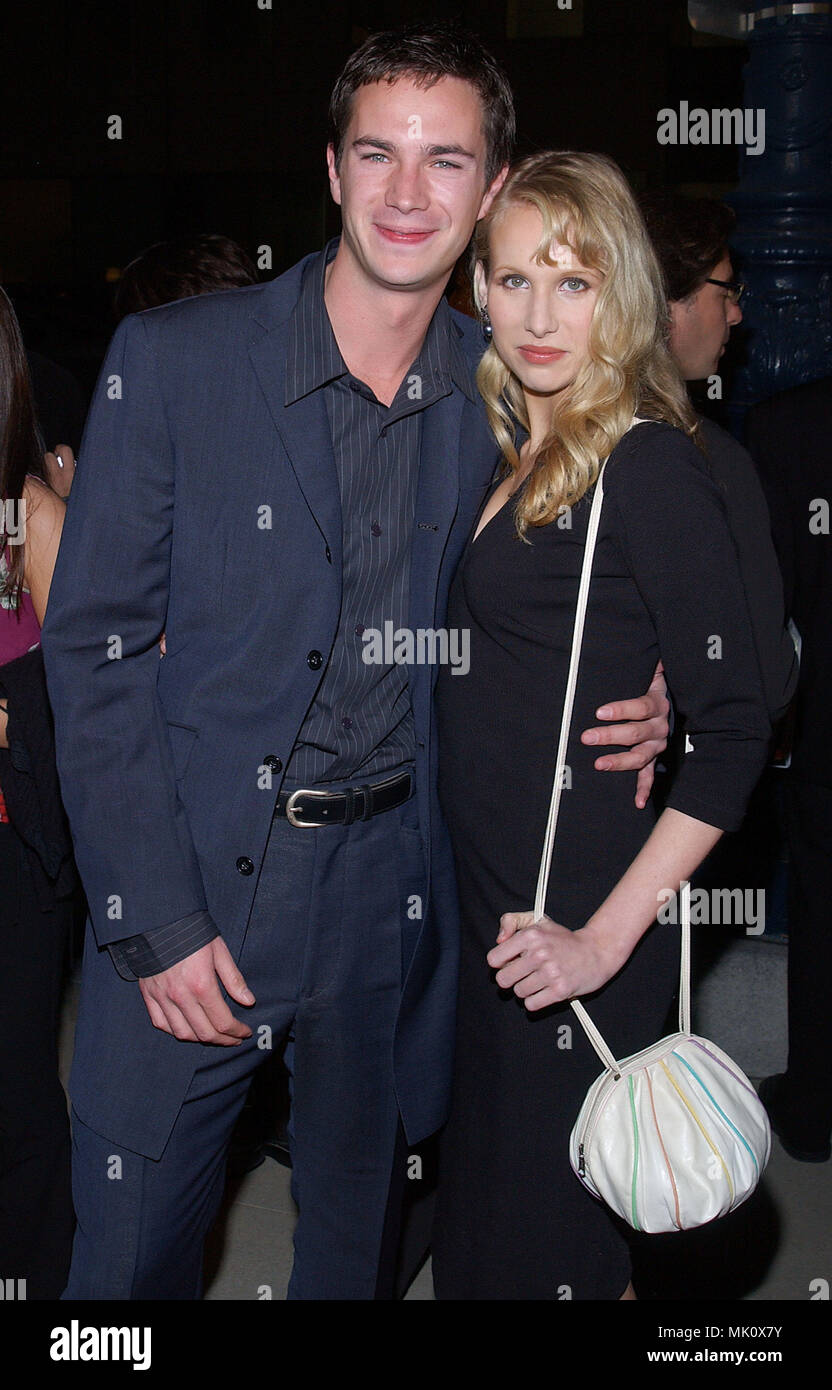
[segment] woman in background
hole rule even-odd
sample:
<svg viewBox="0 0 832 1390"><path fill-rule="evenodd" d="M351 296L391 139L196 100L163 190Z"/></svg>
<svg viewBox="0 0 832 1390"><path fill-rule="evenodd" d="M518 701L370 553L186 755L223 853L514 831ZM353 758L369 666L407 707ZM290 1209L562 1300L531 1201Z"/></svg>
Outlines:
<svg viewBox="0 0 832 1390"><path fill-rule="evenodd" d="M62 839L62 816L50 740L51 730L39 642L66 504L47 483L43 444L36 424L26 359L15 314L6 294L0 289L0 501L3 528L0 534L0 751L0 1277L15 1281L15 1297L57 1300L66 1283L74 1223L70 1189L70 1135L66 1101L59 1078L57 1048L61 985L71 926L73 880L68 834ZM11 816L12 788L23 782L19 819ZM27 778L36 788L36 795L26 795ZM51 788L51 800L43 801L43 786ZM27 1281L18 1293L17 1280Z"/></svg>

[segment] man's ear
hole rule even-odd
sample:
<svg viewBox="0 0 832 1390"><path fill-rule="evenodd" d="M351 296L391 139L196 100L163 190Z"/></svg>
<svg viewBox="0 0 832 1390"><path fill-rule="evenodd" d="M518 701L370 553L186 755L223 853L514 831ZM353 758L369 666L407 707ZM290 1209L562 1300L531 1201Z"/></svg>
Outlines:
<svg viewBox="0 0 832 1390"><path fill-rule="evenodd" d="M509 165L505 164L496 175L487 189L483 197L477 216L477 220L480 220L488 211L496 195L502 187L505 181L509 171Z"/></svg>
<svg viewBox="0 0 832 1390"><path fill-rule="evenodd" d="M487 291L485 274L482 262L478 261L475 266L473 281L473 294L474 302L478 312L482 313L484 307L487 303Z"/></svg>
<svg viewBox="0 0 832 1390"><path fill-rule="evenodd" d="M330 142L327 146L326 153L327 166L331 195L335 203L340 206L341 204L341 196L340 177L336 166L334 145Z"/></svg>

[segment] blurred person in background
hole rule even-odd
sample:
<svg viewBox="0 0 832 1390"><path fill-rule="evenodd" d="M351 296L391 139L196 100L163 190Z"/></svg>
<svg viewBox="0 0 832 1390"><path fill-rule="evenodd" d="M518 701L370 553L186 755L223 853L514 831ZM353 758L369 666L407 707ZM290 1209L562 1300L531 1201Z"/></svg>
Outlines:
<svg viewBox="0 0 832 1390"><path fill-rule="evenodd" d="M58 1299L69 1268L74 1221L70 1191L70 1135L66 1101L59 1077L57 1044L62 980L72 922L75 880L71 843L60 799L55 765L53 735L39 641L66 505L48 484L43 442L37 425L28 367L17 321L9 299L0 289L0 499L4 526L0 535L0 1271L5 1279L25 1280L26 1299ZM72 451L61 448L61 461L69 466ZM57 468L57 456L50 455L49 466Z"/></svg>
<svg viewBox="0 0 832 1390"><path fill-rule="evenodd" d="M751 409L746 422L750 453L705 415L700 417L703 442L713 471L724 491L747 589L756 645L763 672L783 673L782 691L770 676L767 686L771 722L781 720L797 691L791 763L784 775L786 836L790 865L788 885L788 1022L789 1056L787 1073L764 1079L759 1092L786 1153L802 1161L826 1161L832 1151L832 1076L826 1044L832 1036L832 1014L818 1002L818 983L832 979L828 905L832 884L829 831L832 820L832 761L826 751L825 712L832 694L832 644L829 621L832 579L828 534L810 526L812 499L830 497L832 457L827 443L832 425L832 378L784 393ZM644 195L641 204L664 274L669 303L671 351L684 377L695 385L716 374L731 331L742 319L728 242L735 221L733 211L721 202L657 192ZM782 622L792 617L802 640L799 668L793 641Z"/></svg>
<svg viewBox="0 0 832 1390"><path fill-rule="evenodd" d="M250 258L239 244L224 235L203 233L181 236L154 244L141 252L125 267L117 286L114 304L115 314L118 321L127 315L186 298L257 283L257 272Z"/></svg>
<svg viewBox="0 0 832 1390"><path fill-rule="evenodd" d="M746 591L754 638L773 726L784 716L797 686L798 664L793 642L786 626L782 580L772 540L768 507L752 458L733 436L701 412L701 384L716 376L732 330L743 320L739 302L744 288L734 277L728 240L736 220L729 206L710 198L689 198L663 191L645 193L638 201L662 270L668 302L668 346L698 412L699 435L713 480L717 482L729 519Z"/></svg>
<svg viewBox="0 0 832 1390"><path fill-rule="evenodd" d="M29 333L26 328L27 322L35 339L39 340L46 330L42 315L35 311L31 302L27 305L29 285L9 287L7 293L22 334L36 421L40 436L49 448L53 460L57 457L58 480L62 484L59 495L66 496L60 467L61 453L56 452L56 444L61 452L65 448L77 453L86 415L87 401L76 377L68 368L28 344ZM52 483L50 471L47 466L47 479Z"/></svg>
<svg viewBox="0 0 832 1390"><path fill-rule="evenodd" d="M56 451L56 441L64 441L66 447L77 453L83 429L87 404L80 386L74 375L63 366L31 348L27 348L26 353L37 419L41 434L54 456L60 458Z"/></svg>
<svg viewBox="0 0 832 1390"><path fill-rule="evenodd" d="M788 390L750 409L747 419L747 443L761 474L770 506L774 539L783 572L787 612L795 624L802 647L790 765L785 772L786 831L789 856L788 921L788 1059L786 1072L764 1079L759 1092L783 1147L790 1156L803 1162L826 1162L832 1153L832 1011L827 1000L832 978L832 934L829 921L832 896L832 762L827 731L832 692L832 560L829 531L829 510L832 486L832 376Z"/></svg>

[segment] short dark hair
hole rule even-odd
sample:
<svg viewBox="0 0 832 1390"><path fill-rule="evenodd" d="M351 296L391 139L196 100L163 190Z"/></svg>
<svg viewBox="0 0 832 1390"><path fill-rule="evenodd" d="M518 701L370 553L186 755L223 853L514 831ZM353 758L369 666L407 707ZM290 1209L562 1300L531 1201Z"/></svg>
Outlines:
<svg viewBox="0 0 832 1390"><path fill-rule="evenodd" d="M516 126L512 91L506 75L478 38L452 22L437 22L429 25L412 25L371 35L349 58L333 88L329 111L336 166L340 161L355 93L362 86L384 80L391 84L401 77L411 77L424 87L430 87L445 76L456 77L472 84L478 93L483 109L483 125L487 148L486 185L490 184L501 168L512 159Z"/></svg>
<svg viewBox="0 0 832 1390"><path fill-rule="evenodd" d="M236 288L257 283L257 271L246 253L234 240L218 234L198 234L183 236L154 244L139 254L123 271L115 296L115 312L119 320L129 314L181 299L220 290Z"/></svg>
<svg viewBox="0 0 832 1390"><path fill-rule="evenodd" d="M729 253L729 239L736 223L734 211L723 202L708 197L691 198L664 190L655 190L643 194L638 201L663 272L668 300L675 302L684 299L701 286L715 265Z"/></svg>

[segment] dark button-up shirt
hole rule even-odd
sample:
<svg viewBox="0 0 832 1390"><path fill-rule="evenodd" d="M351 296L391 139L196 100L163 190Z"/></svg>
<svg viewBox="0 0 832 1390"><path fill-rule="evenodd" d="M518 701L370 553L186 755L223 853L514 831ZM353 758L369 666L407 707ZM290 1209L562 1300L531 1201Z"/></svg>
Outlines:
<svg viewBox="0 0 832 1390"><path fill-rule="evenodd" d="M422 347L389 406L380 403L370 388L350 373L340 353L324 302L325 270L337 247L337 240L308 269L290 326L287 356L286 406L318 389L322 392L328 417L341 499L343 546L342 602L339 623L330 659L287 766L286 781L291 785L306 785L355 777L380 776L412 761L416 751L406 665L366 663L363 658L371 630L383 634L388 621L394 632L407 625L411 537L415 513L422 411L452 390L452 379L467 390L470 377L452 329L447 303L442 301L432 319Z"/></svg>
<svg viewBox="0 0 832 1390"><path fill-rule="evenodd" d="M338 250L335 238L307 268L290 324L287 347L286 406L315 390L322 390L329 423L341 501L343 544L342 602L337 633L323 677L288 760L284 784L294 786L382 776L414 760L414 727L405 665L364 662L365 634L371 629L383 634L388 621L394 631L407 625L411 536L414 522L423 411L458 386L471 400L476 393L445 299L438 304L421 348L389 407L379 402L370 388L350 373L340 353L324 302L326 267ZM111 956L124 979L154 974L180 961L219 934L207 909L180 920L110 946Z"/></svg>

